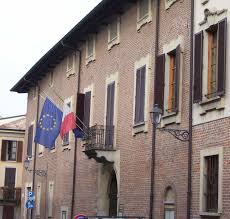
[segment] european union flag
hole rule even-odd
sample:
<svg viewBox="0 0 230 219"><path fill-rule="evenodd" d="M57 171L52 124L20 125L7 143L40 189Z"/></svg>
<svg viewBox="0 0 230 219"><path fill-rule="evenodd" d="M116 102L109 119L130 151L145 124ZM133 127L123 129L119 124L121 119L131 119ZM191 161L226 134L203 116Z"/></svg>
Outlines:
<svg viewBox="0 0 230 219"><path fill-rule="evenodd" d="M54 104L47 98L46 99L44 103L40 117L40 118L37 125L35 138L34 141L35 142L44 146L47 148L51 149L55 143L55 141L59 134L62 120L63 112Z"/></svg>

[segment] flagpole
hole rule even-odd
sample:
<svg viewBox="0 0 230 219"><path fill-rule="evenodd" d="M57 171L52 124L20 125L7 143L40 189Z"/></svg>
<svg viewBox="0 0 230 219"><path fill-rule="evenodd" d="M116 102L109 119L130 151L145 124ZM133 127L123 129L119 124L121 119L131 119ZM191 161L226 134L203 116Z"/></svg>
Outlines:
<svg viewBox="0 0 230 219"><path fill-rule="evenodd" d="M41 86L37 85L37 103L36 116L36 120L35 124L37 128L37 126L39 117L40 99L40 87ZM34 155L33 170L36 170L36 160L37 148L37 144L35 141ZM32 190L34 193L35 185L35 171L33 171L32 186ZM33 209L31 209L31 219L33 219ZM36 87L35 88L36 90Z"/></svg>

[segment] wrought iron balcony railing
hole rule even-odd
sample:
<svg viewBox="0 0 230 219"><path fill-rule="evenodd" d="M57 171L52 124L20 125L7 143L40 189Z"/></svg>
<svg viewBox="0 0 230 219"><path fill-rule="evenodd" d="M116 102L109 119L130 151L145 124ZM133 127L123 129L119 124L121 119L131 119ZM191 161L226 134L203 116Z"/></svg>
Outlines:
<svg viewBox="0 0 230 219"><path fill-rule="evenodd" d="M21 198L21 188L15 188L5 187L1 187L0 190L0 203L6 204L9 203L16 203L16 204L20 202Z"/></svg>
<svg viewBox="0 0 230 219"><path fill-rule="evenodd" d="M94 150L106 150L104 151L114 150L114 126L106 126L100 125L96 125L91 127L86 131L86 137L85 135L84 141L85 151Z"/></svg>

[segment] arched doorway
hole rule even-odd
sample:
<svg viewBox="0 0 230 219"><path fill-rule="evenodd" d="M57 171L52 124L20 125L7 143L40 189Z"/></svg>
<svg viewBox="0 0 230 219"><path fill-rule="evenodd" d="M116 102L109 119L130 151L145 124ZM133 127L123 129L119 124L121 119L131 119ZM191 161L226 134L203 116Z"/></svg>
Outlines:
<svg viewBox="0 0 230 219"><path fill-rule="evenodd" d="M117 216L117 192L118 194L117 187L117 180L116 175L114 170L113 170L111 175L111 179L109 187L109 216Z"/></svg>

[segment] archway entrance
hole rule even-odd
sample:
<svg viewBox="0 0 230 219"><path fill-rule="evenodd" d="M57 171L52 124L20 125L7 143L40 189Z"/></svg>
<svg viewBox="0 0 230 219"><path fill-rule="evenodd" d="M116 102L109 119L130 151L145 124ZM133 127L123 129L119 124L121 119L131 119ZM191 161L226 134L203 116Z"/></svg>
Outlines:
<svg viewBox="0 0 230 219"><path fill-rule="evenodd" d="M116 176L115 171L112 171L110 184L109 189L109 216L117 216L117 193L118 195L117 186L117 180Z"/></svg>

